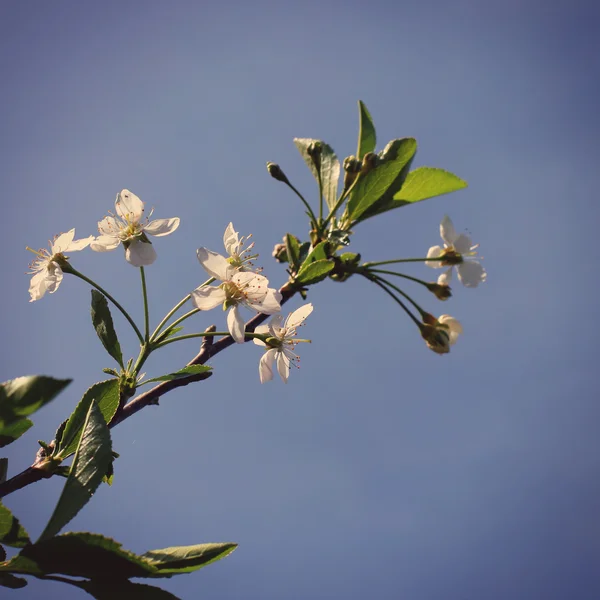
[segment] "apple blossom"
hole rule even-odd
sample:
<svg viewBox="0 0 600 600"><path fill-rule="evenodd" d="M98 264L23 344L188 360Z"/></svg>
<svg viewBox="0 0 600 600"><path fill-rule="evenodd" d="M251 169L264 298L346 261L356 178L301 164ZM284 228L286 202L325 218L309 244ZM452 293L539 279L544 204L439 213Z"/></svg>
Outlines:
<svg viewBox="0 0 600 600"><path fill-rule="evenodd" d="M106 217L98 223L99 236L90 244L91 249L98 252L115 250L122 242L126 250L125 255L127 261L137 267L151 265L156 259L156 253L146 234L159 237L169 235L177 229L180 223L180 218L160 219L149 221L152 211L145 221L141 222L144 211L144 204L141 199L127 189L123 189L117 196L115 203L116 216L111 215Z"/></svg>
<svg viewBox="0 0 600 600"><path fill-rule="evenodd" d="M439 354L449 353L450 347L456 343L459 334L463 333L463 329L461 324L457 319L446 314L442 315L437 319L432 315L428 313L422 314L423 322L421 329L421 334L430 349Z"/></svg>
<svg viewBox="0 0 600 600"><path fill-rule="evenodd" d="M477 249L479 245L473 245L469 236L465 234L457 234L450 218L445 216L440 225L440 234L444 243L444 248L438 245L430 248L426 258L440 258L440 261L426 261L427 265L433 268L449 267L438 279L438 285L450 285L453 267L456 266L458 278L465 287L475 287L486 280L486 271L477 260Z"/></svg>
<svg viewBox="0 0 600 600"><path fill-rule="evenodd" d="M272 380L273 376L273 363L276 363L277 370L283 381L287 383L291 364L296 364L300 358L294 353L295 345L300 341L307 341L294 339L298 328L303 325L304 321L313 310L313 306L309 303L301 307L289 314L286 320L282 324L283 318L280 314L275 315L268 324L256 326L255 333L268 335L266 342L257 338L253 340L255 344L265 347L266 351L261 358L259 364L259 374L261 383Z"/></svg>
<svg viewBox="0 0 600 600"><path fill-rule="evenodd" d="M46 292L53 293L58 289L63 277L63 270L61 266L69 258L63 255L67 252L78 251L87 247L94 240L93 236L78 240L74 240L75 228L56 236L50 243L50 251L43 249L37 251L27 248L38 256L30 265L31 270L28 274L33 274L29 289L31 303L43 297Z"/></svg>
<svg viewBox="0 0 600 600"><path fill-rule="evenodd" d="M196 253L200 263L211 276L223 283L216 286L200 286L191 293L192 301L199 310L209 310L221 304L224 310L230 309L227 318L228 331L237 343L244 343L245 325L239 310L239 306L245 306L259 313L268 314L273 314L280 311L281 294L277 290L268 287L268 280L262 275L248 271L240 271L224 257L205 248L199 248Z"/></svg>

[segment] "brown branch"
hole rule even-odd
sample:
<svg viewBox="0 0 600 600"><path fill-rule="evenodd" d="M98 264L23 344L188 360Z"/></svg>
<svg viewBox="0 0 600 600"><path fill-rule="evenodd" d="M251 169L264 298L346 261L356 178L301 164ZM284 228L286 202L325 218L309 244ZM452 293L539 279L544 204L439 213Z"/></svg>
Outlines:
<svg viewBox="0 0 600 600"><path fill-rule="evenodd" d="M185 386L191 383L208 379L213 373L209 371L170 381L162 382L151 389L139 395L129 402L118 413L108 426L112 428L149 405L158 405L160 397L174 389ZM0 484L0 498L40 480L51 477L51 473L36 467L35 463L20 473ZM214 342L214 336L206 336L197 355L186 366L204 364L214 356L235 343L231 336L225 336ZM252 333L258 325L264 322L270 316L265 314L258 314L246 323L246 331ZM279 290L282 295L281 305L288 301L296 292L288 283ZM206 332L215 331L214 326L207 328ZM249 342L252 338L246 337L245 342Z"/></svg>

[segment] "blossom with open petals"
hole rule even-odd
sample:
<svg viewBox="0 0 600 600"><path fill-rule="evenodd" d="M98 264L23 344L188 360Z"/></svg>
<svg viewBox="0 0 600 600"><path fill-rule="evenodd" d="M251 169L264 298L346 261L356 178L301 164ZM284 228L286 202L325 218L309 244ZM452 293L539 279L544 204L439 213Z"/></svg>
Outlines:
<svg viewBox="0 0 600 600"><path fill-rule="evenodd" d="M266 342L257 338L253 340L255 344L265 347L266 351L260 359L259 368L259 374L261 383L272 380L273 376L273 364L276 364L277 370L283 381L287 383L290 369L290 365L296 365L300 358L295 353L295 347L299 341L308 341L294 339L298 329L313 310L311 303L304 305L288 315L284 323L283 318L280 314L275 315L268 324L256 326L255 333L268 335Z"/></svg>
<svg viewBox="0 0 600 600"><path fill-rule="evenodd" d="M475 287L486 280L486 271L477 260L477 249L479 245L473 245L469 236L465 234L457 234L450 218L445 216L440 225L440 234L444 243L444 248L438 245L430 248L426 258L440 258L440 261L425 261L428 266L435 268L449 267L438 279L439 285L449 285L451 279L453 266L457 269L458 278L465 287Z"/></svg>
<svg viewBox="0 0 600 600"><path fill-rule="evenodd" d="M52 294L58 289L63 277L63 271L61 266L69 258L63 255L67 252L78 251L88 246L94 240L93 236L84 239L74 240L75 228L57 236L50 243L50 250L42 249L36 251L26 248L38 256L30 265L31 270L28 274L33 274L29 287L30 303L39 299L47 292Z"/></svg>
<svg viewBox="0 0 600 600"><path fill-rule="evenodd" d="M442 315L437 319L431 314L425 313L422 317L424 322L421 326L421 334L430 349L439 354L450 353L450 347L456 343L459 334L463 333L463 329L461 324L457 319L446 314Z"/></svg>
<svg viewBox="0 0 600 600"><path fill-rule="evenodd" d="M209 310L221 304L224 310L229 309L227 320L228 329L234 340L238 343L244 343L245 325L239 310L239 306L245 306L259 313L272 314L280 311L281 294L277 290L268 287L268 280L262 275L248 271L240 271L224 257L205 248L198 248L197 257L201 264L210 275L223 283L216 286L201 286L191 293L192 301L199 310Z"/></svg>
<svg viewBox="0 0 600 600"><path fill-rule="evenodd" d="M180 223L179 217L149 221L152 211L145 221L141 222L144 211L144 204L141 199L127 189L123 189L117 196L115 203L116 216L108 216L98 223L99 236L89 245L94 251L101 252L115 250L122 242L126 250L125 254L126 260L136 267L151 265L156 259L156 253L147 235L152 235L158 237L169 235L177 229Z"/></svg>
<svg viewBox="0 0 600 600"><path fill-rule="evenodd" d="M230 222L225 231L223 240L226 251L229 255L228 262L241 271L256 271L252 261L259 256L251 253L254 246L254 242L249 243L244 249L244 247L252 236L252 234L240 237L238 233L234 229L232 222Z"/></svg>

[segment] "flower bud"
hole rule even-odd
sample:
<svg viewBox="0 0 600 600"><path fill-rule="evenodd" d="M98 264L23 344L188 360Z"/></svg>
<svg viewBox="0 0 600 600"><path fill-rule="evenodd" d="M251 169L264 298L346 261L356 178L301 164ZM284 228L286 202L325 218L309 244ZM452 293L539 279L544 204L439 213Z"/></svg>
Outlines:
<svg viewBox="0 0 600 600"><path fill-rule="evenodd" d="M363 158L362 164L360 170L361 175L365 175L376 167L377 165L378 158L376 154L372 152L368 152L370 153L365 154Z"/></svg>
<svg viewBox="0 0 600 600"><path fill-rule="evenodd" d="M361 167L361 162L353 156L349 156L344 159L343 166L345 172L344 177L344 190L349 189L354 182L360 171Z"/></svg>
<svg viewBox="0 0 600 600"><path fill-rule="evenodd" d="M281 244L275 244L272 254L273 258L281 263L287 263L288 259L286 247L285 243Z"/></svg>
<svg viewBox="0 0 600 600"><path fill-rule="evenodd" d="M306 151L318 171L320 171L321 165L322 144L318 141L314 142L311 142L308 146Z"/></svg>
<svg viewBox="0 0 600 600"><path fill-rule="evenodd" d="M289 184L289 180L288 179L278 164L271 162L267 162L267 169L270 175L275 179L284 183Z"/></svg>
<svg viewBox="0 0 600 600"><path fill-rule="evenodd" d="M451 297L452 295L451 289L449 285L445 284L440 284L433 282L426 285L427 289L435 295L439 300L444 301Z"/></svg>

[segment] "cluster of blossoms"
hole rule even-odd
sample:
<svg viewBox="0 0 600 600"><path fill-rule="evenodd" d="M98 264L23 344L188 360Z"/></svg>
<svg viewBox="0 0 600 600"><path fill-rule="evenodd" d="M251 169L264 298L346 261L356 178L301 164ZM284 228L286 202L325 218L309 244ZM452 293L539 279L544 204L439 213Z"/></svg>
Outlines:
<svg viewBox="0 0 600 600"><path fill-rule="evenodd" d="M268 325L258 327L255 333L265 338L254 338L254 342L265 347L266 351L259 365L260 382L270 381L273 375L272 366L275 361L282 380L287 382L291 365L296 365L299 358L293 351L297 342L306 340L294 340L297 329L312 311L312 304L307 304L293 312L283 324L280 313L282 296L276 289L268 287L268 281L252 263L259 255L251 253L255 243L247 243L250 237L240 237L231 223L226 228L223 240L228 258L203 247L197 250L197 259L211 277L211 281L220 281L218 285L211 286L203 284L190 294L193 303L198 310L205 311L221 305L228 313L226 319L229 333L237 343L243 343L246 337L245 326L240 310L244 306L258 313L275 316ZM50 249L31 250L37 256L30 266L32 278L29 286L30 302L38 300L47 292L54 293L58 288L65 272L77 273L69 264L66 252L78 251L88 247L97 252L111 251L123 244L126 260L136 268L153 264L157 256L148 235L159 237L171 234L179 227L180 218L149 220L152 213L144 220L144 204L140 198L124 188L117 196L115 203L115 215L110 214L98 223L99 236L74 240L75 230L61 234L50 242Z"/></svg>

